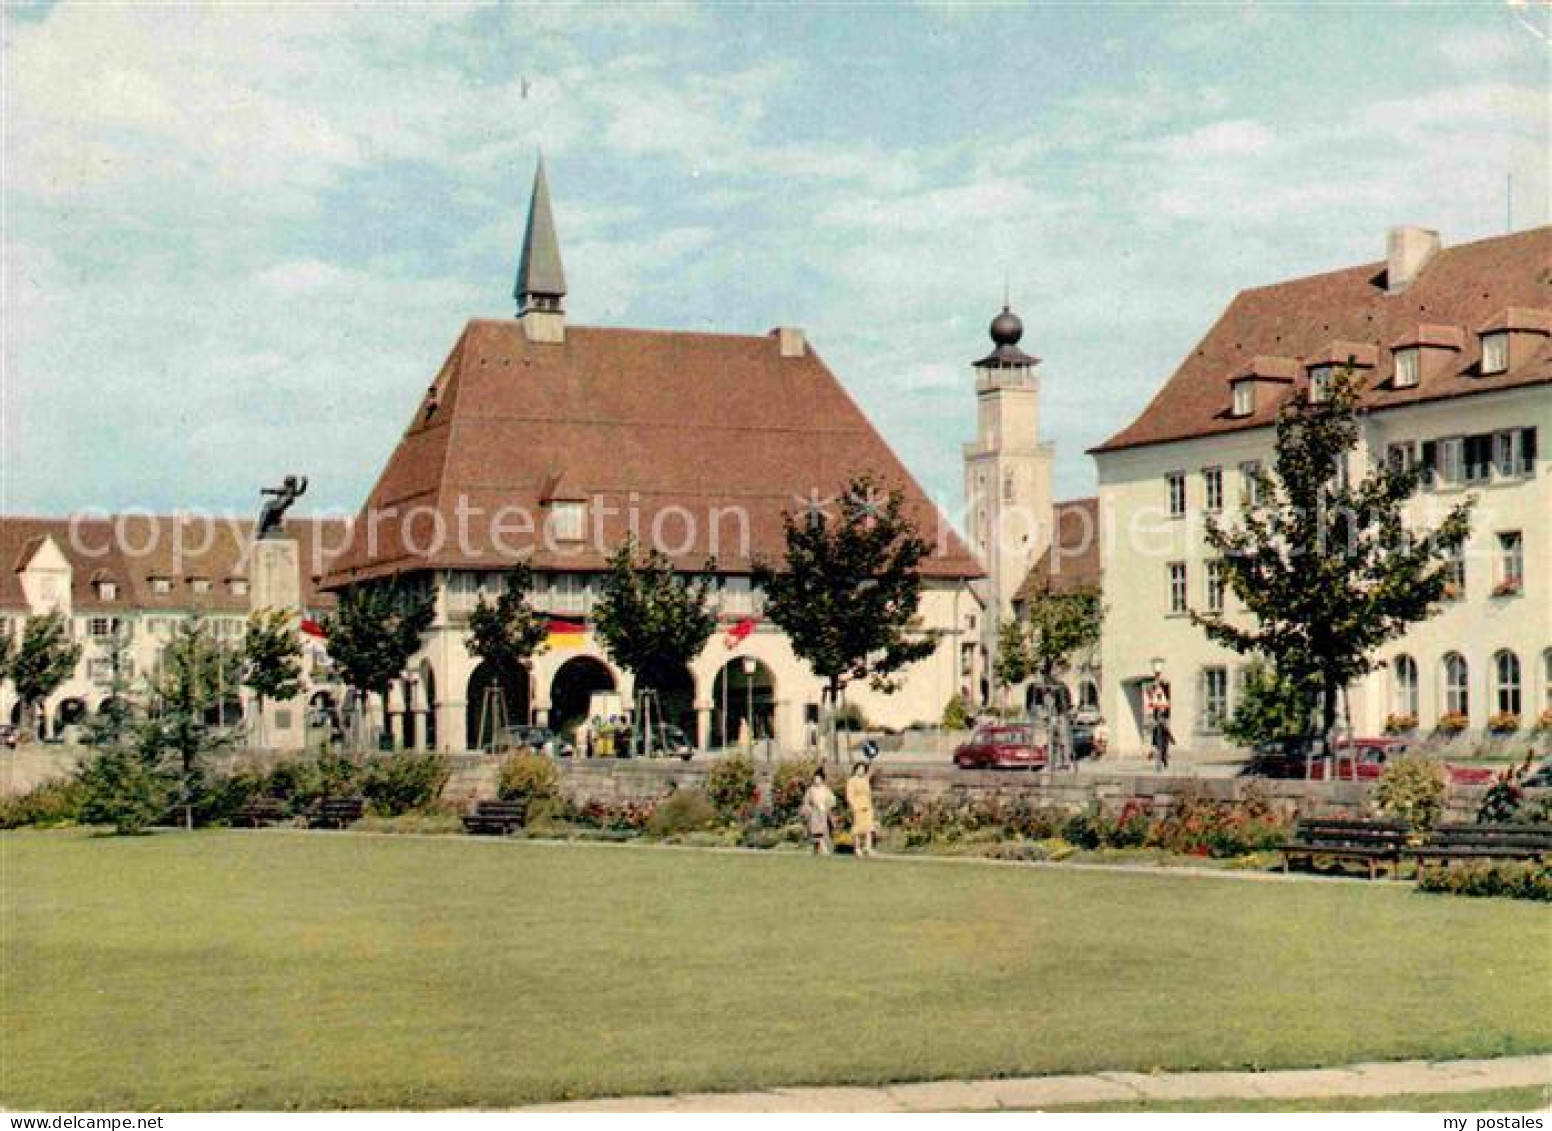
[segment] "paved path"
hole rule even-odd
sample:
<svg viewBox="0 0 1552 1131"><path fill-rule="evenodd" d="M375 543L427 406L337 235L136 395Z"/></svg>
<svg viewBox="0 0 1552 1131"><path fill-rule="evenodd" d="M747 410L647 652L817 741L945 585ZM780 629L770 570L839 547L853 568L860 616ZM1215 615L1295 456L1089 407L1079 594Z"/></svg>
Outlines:
<svg viewBox="0 0 1552 1131"><path fill-rule="evenodd" d="M781 1088L752 1092L616 1098L539 1106L528 1111L659 1112L914 1112L1036 1110L1065 1105L1143 1100L1283 1099L1465 1092L1505 1087L1552 1086L1552 1054L1484 1060L1378 1062L1323 1069L1262 1072L1139 1073L1111 1072L1084 1075L909 1083L878 1087Z"/></svg>

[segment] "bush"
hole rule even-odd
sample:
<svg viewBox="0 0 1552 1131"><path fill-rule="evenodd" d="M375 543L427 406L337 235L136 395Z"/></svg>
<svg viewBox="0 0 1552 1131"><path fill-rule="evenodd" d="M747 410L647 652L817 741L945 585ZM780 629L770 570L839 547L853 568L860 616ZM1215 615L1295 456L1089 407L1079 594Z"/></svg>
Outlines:
<svg viewBox="0 0 1552 1131"><path fill-rule="evenodd" d="M794 758L779 761L773 774L769 807L772 819L778 823L784 823L796 819L804 796L819 764L816 760L804 758Z"/></svg>
<svg viewBox="0 0 1552 1131"><path fill-rule="evenodd" d="M57 779L37 785L24 794L0 798L0 830L31 826L49 826L72 823L79 819L84 796L81 784L73 779Z"/></svg>
<svg viewBox="0 0 1552 1131"><path fill-rule="evenodd" d="M585 803L572 819L584 826L614 832L640 832L646 829L658 807L658 802L637 800L620 802L604 802L595 800Z"/></svg>
<svg viewBox="0 0 1552 1131"><path fill-rule="evenodd" d="M501 801L527 801L531 805L536 802L557 799L561 793L560 774L553 761L542 755L530 753L518 753L506 759L501 765L498 779L497 794Z"/></svg>
<svg viewBox="0 0 1552 1131"><path fill-rule="evenodd" d="M1419 887L1425 891L1477 897L1503 897L1552 902L1552 866L1543 863L1475 861L1453 867L1431 866L1424 869L1419 880Z"/></svg>
<svg viewBox="0 0 1552 1131"><path fill-rule="evenodd" d="M1447 787L1447 777L1442 763L1436 759L1416 753L1406 753L1395 758L1387 764L1373 794L1373 801L1383 815L1406 822L1414 832L1424 832L1432 828L1442 814Z"/></svg>
<svg viewBox="0 0 1552 1131"><path fill-rule="evenodd" d="M956 694L950 698L943 711L942 720L943 727L950 730L965 730L970 728L972 720L962 695Z"/></svg>
<svg viewBox="0 0 1552 1131"><path fill-rule="evenodd" d="M716 824L718 819L717 810L705 792L699 789L688 788L677 790L658 806L647 821L647 831L657 836L672 836L707 829Z"/></svg>
<svg viewBox="0 0 1552 1131"><path fill-rule="evenodd" d="M726 821L745 819L752 813L758 794L754 765L743 754L720 758L712 767L707 778L706 793L719 815Z"/></svg>
<svg viewBox="0 0 1552 1131"><path fill-rule="evenodd" d="M434 752L400 751L374 758L364 766L360 781L361 793L372 813L379 816L396 816L411 812L422 812L433 807L437 802L450 774L450 766L445 756Z"/></svg>
<svg viewBox="0 0 1552 1131"><path fill-rule="evenodd" d="M81 791L80 819L87 824L111 825L119 835L141 832L169 812L178 797L178 776L163 768L156 754L141 749L116 747L103 750L80 770L78 775Z"/></svg>
<svg viewBox="0 0 1552 1131"><path fill-rule="evenodd" d="M223 777L217 778L203 790L195 806L196 820L201 823L215 823L228 822L242 809L256 799L266 796L267 776L261 771L251 767L241 767Z"/></svg>

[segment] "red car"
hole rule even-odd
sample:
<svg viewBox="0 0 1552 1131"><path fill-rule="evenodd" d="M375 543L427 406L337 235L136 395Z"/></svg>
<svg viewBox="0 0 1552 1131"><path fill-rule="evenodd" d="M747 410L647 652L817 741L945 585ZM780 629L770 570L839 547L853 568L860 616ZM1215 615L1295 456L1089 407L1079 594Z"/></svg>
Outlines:
<svg viewBox="0 0 1552 1131"><path fill-rule="evenodd" d="M1334 779L1344 781L1373 781L1381 778L1388 760L1406 752L1410 746L1406 741L1394 738L1379 737L1344 740L1338 743ZM1302 779L1308 774L1309 780L1327 780L1328 762L1320 757L1308 762L1303 754L1295 752L1285 755L1279 754L1260 760L1255 771L1266 776ZM1445 765L1450 783L1460 785L1487 784L1493 779L1494 771L1488 767Z"/></svg>
<svg viewBox="0 0 1552 1131"><path fill-rule="evenodd" d="M959 746L954 753L954 765L964 769L1012 768L1045 769L1049 760L1046 746L1036 744L1032 727L1021 725L995 724L980 727L972 735L969 741Z"/></svg>

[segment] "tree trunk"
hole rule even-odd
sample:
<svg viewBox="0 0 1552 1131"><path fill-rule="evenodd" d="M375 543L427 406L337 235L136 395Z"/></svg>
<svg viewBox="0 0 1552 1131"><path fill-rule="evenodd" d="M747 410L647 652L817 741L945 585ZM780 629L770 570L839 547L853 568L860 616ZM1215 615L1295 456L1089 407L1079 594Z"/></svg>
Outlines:
<svg viewBox="0 0 1552 1131"><path fill-rule="evenodd" d="M834 765L839 765L839 743L838 720L840 688L840 682L837 676L829 679L828 693L830 710L829 715L829 731L830 745L829 759Z"/></svg>

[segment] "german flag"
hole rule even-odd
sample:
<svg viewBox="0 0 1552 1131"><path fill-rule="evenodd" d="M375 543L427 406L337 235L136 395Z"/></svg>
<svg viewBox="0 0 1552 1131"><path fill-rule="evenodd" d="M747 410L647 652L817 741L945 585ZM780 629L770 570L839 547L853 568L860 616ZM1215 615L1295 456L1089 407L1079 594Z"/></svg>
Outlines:
<svg viewBox="0 0 1552 1131"><path fill-rule="evenodd" d="M580 647L584 645L586 637L585 623L581 621L561 618L551 618L548 628L547 645L551 648L562 649Z"/></svg>

